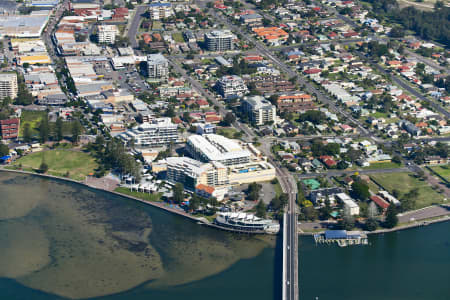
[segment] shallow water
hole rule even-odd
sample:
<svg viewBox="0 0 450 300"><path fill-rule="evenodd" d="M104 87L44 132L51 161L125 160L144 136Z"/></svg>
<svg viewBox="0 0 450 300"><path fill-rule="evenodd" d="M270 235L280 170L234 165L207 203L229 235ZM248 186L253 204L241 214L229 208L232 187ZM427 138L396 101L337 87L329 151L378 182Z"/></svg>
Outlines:
<svg viewBox="0 0 450 300"><path fill-rule="evenodd" d="M24 286L48 293L70 298L87 298L120 293L138 286L146 290L167 290L174 286L184 285L220 273L242 259L250 258L260 255L265 248L270 248L275 244L273 238L257 238L223 232L203 227L185 219L125 198L58 181L31 176L0 173L0 207L7 207L1 211L0 232L0 276L13 279ZM269 261L268 276L273 265ZM10 284L10 280L3 283Z"/></svg>

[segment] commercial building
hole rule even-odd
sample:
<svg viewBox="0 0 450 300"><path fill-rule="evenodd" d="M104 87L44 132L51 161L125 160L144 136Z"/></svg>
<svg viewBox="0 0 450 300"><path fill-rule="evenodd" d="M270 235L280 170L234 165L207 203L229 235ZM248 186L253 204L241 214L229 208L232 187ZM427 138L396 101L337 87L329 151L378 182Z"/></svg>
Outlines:
<svg viewBox="0 0 450 300"><path fill-rule="evenodd" d="M36 37L40 37L47 23L49 18L50 10L43 10L41 11L34 11L29 15L0 15L0 38L3 38L4 36L25 38Z"/></svg>
<svg viewBox="0 0 450 300"><path fill-rule="evenodd" d="M0 73L0 99L2 99L6 97L10 97L12 99L16 98L17 96L18 91L17 74L15 73Z"/></svg>
<svg viewBox="0 0 450 300"><path fill-rule="evenodd" d="M228 76L224 76L217 81L216 85L216 89L218 92L220 94L225 98L232 96L241 96L245 95L248 91L248 89L243 79L240 77L236 75L232 75Z"/></svg>
<svg viewBox="0 0 450 300"><path fill-rule="evenodd" d="M173 15L174 13L171 3L163 2L154 2L149 5L149 9L150 17L151 19L156 20L167 18Z"/></svg>
<svg viewBox="0 0 450 300"><path fill-rule="evenodd" d="M205 39L204 37L206 48L209 51L223 51L232 50L233 48L233 34L228 30L218 31L220 30L216 30L208 33L205 33Z"/></svg>
<svg viewBox="0 0 450 300"><path fill-rule="evenodd" d="M169 73L169 68L168 61L162 54L158 53L156 54L152 54L148 55L147 60L147 74L149 78L156 79L165 79L168 77Z"/></svg>
<svg viewBox="0 0 450 300"><path fill-rule="evenodd" d="M116 37L119 33L118 27L115 25L99 25L97 34L99 43L103 43L114 44L115 42Z"/></svg>
<svg viewBox="0 0 450 300"><path fill-rule="evenodd" d="M19 133L20 123L20 119L18 118L14 118L12 119L0 120L0 130L1 138L4 139L15 139L18 137Z"/></svg>
<svg viewBox="0 0 450 300"><path fill-rule="evenodd" d="M26 0L25 4L29 7L44 8L52 8L56 6L59 2L59 0Z"/></svg>
<svg viewBox="0 0 450 300"><path fill-rule="evenodd" d="M261 96L253 96L249 97L244 97L241 103L241 108L243 112L247 114L250 121L252 123L255 125L263 125L269 122L274 122L276 117L276 107L263 97Z"/></svg>
<svg viewBox="0 0 450 300"><path fill-rule="evenodd" d="M226 166L233 166L245 164L250 162L251 153L247 150L245 150L236 142L223 136L214 134L205 134L203 135L191 135L186 142L186 151L195 159L205 162L219 162Z"/></svg>
<svg viewBox="0 0 450 300"><path fill-rule="evenodd" d="M182 141L178 134L177 125L173 123L170 118L157 118L148 123L145 123L138 126L119 135L119 137L127 143L133 140L135 145L138 147L151 147L166 146L172 143L179 143Z"/></svg>
<svg viewBox="0 0 450 300"><path fill-rule="evenodd" d="M212 187L224 186L229 184L227 168L219 162L209 163L205 163L186 157L170 157L165 160L167 164L167 181L175 183L182 183L186 189L193 190L200 184Z"/></svg>

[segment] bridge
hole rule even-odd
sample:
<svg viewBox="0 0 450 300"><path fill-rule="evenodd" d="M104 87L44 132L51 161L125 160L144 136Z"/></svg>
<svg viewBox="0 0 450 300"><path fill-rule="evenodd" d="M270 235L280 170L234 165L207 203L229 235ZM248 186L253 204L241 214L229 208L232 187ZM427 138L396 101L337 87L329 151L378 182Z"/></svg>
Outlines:
<svg viewBox="0 0 450 300"><path fill-rule="evenodd" d="M290 175L288 171L277 168L278 176L280 184L284 192L288 194L288 203L287 210L284 214L283 221L283 262L282 285L282 300L299 300L298 279L298 243L296 202L297 188L296 180Z"/></svg>

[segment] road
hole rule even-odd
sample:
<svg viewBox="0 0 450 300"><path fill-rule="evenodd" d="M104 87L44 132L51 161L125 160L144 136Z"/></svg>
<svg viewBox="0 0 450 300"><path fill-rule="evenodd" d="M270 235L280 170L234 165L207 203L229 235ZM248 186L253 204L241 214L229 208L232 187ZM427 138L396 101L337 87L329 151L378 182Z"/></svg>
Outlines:
<svg viewBox="0 0 450 300"><path fill-rule="evenodd" d="M331 177L345 175L351 175L355 173L356 172L361 175L374 174L396 173L397 172L406 172L410 171L410 169L406 167L398 167L400 168L381 169L363 170L365 169L349 170L327 170L326 172L312 173L299 174L296 176L300 179L303 179L315 177L324 175L328 177Z"/></svg>
<svg viewBox="0 0 450 300"><path fill-rule="evenodd" d="M442 66L437 63L431 59L427 58L424 57L408 49L404 49L404 52L410 56L414 57L416 59L424 64L436 69L439 70L445 71L447 74L450 73L450 69L447 67Z"/></svg>
<svg viewBox="0 0 450 300"><path fill-rule="evenodd" d="M136 7L136 11L134 16L131 22L131 24L128 30L127 34L129 38L131 47L133 48L137 48L138 47L138 43L136 37L137 31L138 33L140 22L141 24L142 14L146 13L147 6L143 5Z"/></svg>
<svg viewBox="0 0 450 300"><path fill-rule="evenodd" d="M380 72L388 76L392 81L405 90L416 97L421 100L429 103L432 108L436 111L440 113L448 119L450 119L450 112L434 101L420 93L415 89L408 83L407 83L402 79L388 72L382 67L378 63L370 62L364 54L358 51L355 51L360 58L368 62L373 66Z"/></svg>

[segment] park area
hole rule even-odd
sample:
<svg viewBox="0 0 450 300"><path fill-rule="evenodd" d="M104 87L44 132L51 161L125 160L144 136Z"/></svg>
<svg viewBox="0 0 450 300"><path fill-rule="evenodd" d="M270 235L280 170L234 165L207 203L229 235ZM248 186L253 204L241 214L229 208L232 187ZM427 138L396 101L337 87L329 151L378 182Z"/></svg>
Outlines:
<svg viewBox="0 0 450 300"><path fill-rule="evenodd" d="M12 166L16 168L21 168L26 171L33 171L38 170L43 161L48 165L48 169L47 174L56 176L65 177L80 181L85 179L86 176L93 172L98 166L94 158L87 153L70 150L51 150L33 153L32 153L22 157L15 161Z"/></svg>
<svg viewBox="0 0 450 300"><path fill-rule="evenodd" d="M399 198L401 200L402 196L414 189L418 189L418 195L417 195L415 208L417 209L436 204L442 204L445 196L442 194L435 188L431 186L424 180L417 178L415 174L410 172L400 172L396 173L386 173L374 174L370 176L372 180L381 186L387 191L393 195L395 189L397 191L401 194Z"/></svg>
<svg viewBox="0 0 450 300"><path fill-rule="evenodd" d="M431 167L430 168L433 172L437 174L442 178L448 182L450 182L450 165L446 164L448 165L437 166Z"/></svg>

